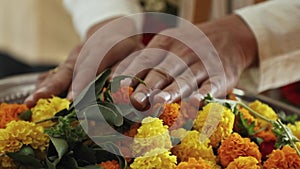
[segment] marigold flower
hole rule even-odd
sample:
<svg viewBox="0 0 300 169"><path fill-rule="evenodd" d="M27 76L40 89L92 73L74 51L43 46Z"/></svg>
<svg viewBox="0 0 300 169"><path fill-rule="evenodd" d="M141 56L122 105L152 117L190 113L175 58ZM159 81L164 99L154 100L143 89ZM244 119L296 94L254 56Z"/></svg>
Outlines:
<svg viewBox="0 0 300 169"><path fill-rule="evenodd" d="M1 104L0 105L0 128L5 128L7 123L14 120L19 120L18 116L25 111L28 110L27 106L24 104L11 104L3 103Z"/></svg>
<svg viewBox="0 0 300 169"><path fill-rule="evenodd" d="M233 160L235 161L230 162L226 169L259 169L261 168L259 164L259 161L255 158L251 156L247 156L245 157L241 156L235 159Z"/></svg>
<svg viewBox="0 0 300 169"><path fill-rule="evenodd" d="M195 158L189 158L188 161L184 161L179 163L177 167L177 169L212 169L212 167L210 163L210 162L205 160L200 157L197 161Z"/></svg>
<svg viewBox="0 0 300 169"><path fill-rule="evenodd" d="M296 121L294 125L293 124L289 124L287 125L289 129L290 129L294 136L296 136L299 140L300 138L300 121Z"/></svg>
<svg viewBox="0 0 300 169"><path fill-rule="evenodd" d="M177 119L180 113L180 105L177 103L166 103L165 105L164 103L163 110L162 114L158 117L161 119L162 119L165 125L169 126L169 127L173 125L173 124Z"/></svg>
<svg viewBox="0 0 300 169"><path fill-rule="evenodd" d="M227 167L229 163L240 156L251 156L255 157L258 161L259 162L261 162L261 156L262 156L259 150L259 147L253 142L251 142L249 138L243 138L237 133L233 133L227 139L223 140L218 150L218 156L223 167Z"/></svg>
<svg viewBox="0 0 300 169"><path fill-rule="evenodd" d="M49 139L49 138L43 131L43 127L35 125L34 123L23 121L10 121L12 122L8 123L6 128L4 129L0 129L0 153L9 152L15 152L19 150L23 145L29 145L34 149L38 149L42 151L44 151L48 145Z"/></svg>
<svg viewBox="0 0 300 169"><path fill-rule="evenodd" d="M172 149L172 153L177 156L180 161L189 161L187 160L191 157L198 158L200 157L206 160L211 161L215 163L216 162L216 158L213 152L212 146L209 145L209 139L203 140L205 141L200 141L200 134L198 131L194 130L190 131L188 131L187 135L182 139L180 144L173 147Z"/></svg>
<svg viewBox="0 0 300 169"><path fill-rule="evenodd" d="M134 91L132 87L125 86L121 86L120 89L113 93L112 94L113 99L115 103L120 104L126 104L130 103L130 96L132 95L133 91Z"/></svg>
<svg viewBox="0 0 300 169"><path fill-rule="evenodd" d="M179 128L179 129L172 130L170 133L171 136L178 138L182 139L181 140L187 135L188 131L187 130L183 128Z"/></svg>
<svg viewBox="0 0 300 169"><path fill-rule="evenodd" d="M142 120L142 124L138 130L138 133L135 135L133 145L133 155L137 155L139 156L155 148L159 148L170 149L172 145L168 129L168 126L164 125L161 119L149 117L147 117Z"/></svg>
<svg viewBox="0 0 300 169"><path fill-rule="evenodd" d="M36 122L53 117L56 113L64 109L68 109L69 107L70 101L66 99L64 99L57 97L52 97L54 98L44 99L39 99L36 105L36 106L31 109L32 113L32 122ZM53 123L49 121L45 122L39 124L43 126L46 127L47 127L51 126Z"/></svg>
<svg viewBox="0 0 300 169"><path fill-rule="evenodd" d="M194 123L194 127L197 131L201 132L201 136L205 137L210 136L209 139L210 139L210 143L213 147L217 147L221 141L225 138L229 137L233 130L234 120L234 115L231 110L218 103L210 103L203 107L203 111L199 111L198 115L195 120Z"/></svg>
<svg viewBox="0 0 300 169"><path fill-rule="evenodd" d="M262 131L261 131L255 134L255 136L260 138L267 142L274 141L277 139L276 135L274 134L272 130L264 130Z"/></svg>
<svg viewBox="0 0 300 169"><path fill-rule="evenodd" d="M269 158L264 162L263 167L267 169L274 169L272 168L281 169L299 169L300 167L300 158L296 152L292 147L288 146L284 146L281 150L278 149L273 151L269 156Z"/></svg>
<svg viewBox="0 0 300 169"><path fill-rule="evenodd" d="M260 102L260 101L257 100L249 104L249 107L258 113L271 120L277 120L278 118L277 114L275 113L273 109L266 104ZM260 128L267 127L270 129L273 127L272 124L269 123L261 119L257 118L258 125Z"/></svg>
<svg viewBox="0 0 300 169"><path fill-rule="evenodd" d="M120 169L120 165L119 164L116 160L112 160L112 161L101 162L99 165L105 169Z"/></svg>
<svg viewBox="0 0 300 169"><path fill-rule="evenodd" d="M175 169L177 161L176 156L170 154L172 153L168 151L169 150L158 148L151 150L148 152L143 155L145 156L135 158L134 162L130 165L130 168L133 169Z"/></svg>
<svg viewBox="0 0 300 169"><path fill-rule="evenodd" d="M12 169L16 168L16 166L13 160L14 159L12 159L6 155L2 155L4 156L0 156L0 168L3 169Z"/></svg>

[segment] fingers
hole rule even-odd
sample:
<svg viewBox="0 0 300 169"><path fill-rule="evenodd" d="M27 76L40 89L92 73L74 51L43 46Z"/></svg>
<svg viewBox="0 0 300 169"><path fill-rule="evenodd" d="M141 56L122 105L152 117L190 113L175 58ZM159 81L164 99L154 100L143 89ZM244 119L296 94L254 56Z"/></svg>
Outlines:
<svg viewBox="0 0 300 169"><path fill-rule="evenodd" d="M147 86L143 85L138 85L138 86L135 91L135 92L132 96L132 100L135 105L134 106L140 109L142 109L146 107L148 103L149 100L145 98L141 98L153 95L159 91L154 89L160 89L160 90L164 88L171 83L174 79L176 77L180 74L185 70L188 70L189 65L190 65L195 62L196 62L197 59L193 54L189 53L188 54L183 56L179 58L173 54L169 54L162 62L148 73L146 79L145 77L144 81ZM189 74L192 78L194 76L190 74ZM187 74L189 73L184 73Z"/></svg>
<svg viewBox="0 0 300 169"><path fill-rule="evenodd" d="M114 46L109 50L105 56L102 56L104 51L105 47L101 48L94 46L94 41L91 41L90 44L87 44L81 53L79 57L75 66L73 80L67 98L72 100L79 95L80 92L100 73L104 70L116 64L138 48L139 47L139 43L135 37L131 37L122 41ZM109 44L111 43L106 43Z"/></svg>
<svg viewBox="0 0 300 169"><path fill-rule="evenodd" d="M175 102L181 100L186 97L190 95L193 91L197 90L199 85L204 80L208 78L208 75L201 62L196 62L187 69L183 73L176 77L174 81L169 85L165 88L161 92L154 96L154 102Z"/></svg>
<svg viewBox="0 0 300 169"><path fill-rule="evenodd" d="M72 76L72 70L66 67L60 67L56 72L50 73L49 74L44 80L43 82L38 85L38 87L35 92L34 92L23 102L29 107L33 107L40 98L48 98L55 95L58 95L67 90L70 84Z"/></svg>

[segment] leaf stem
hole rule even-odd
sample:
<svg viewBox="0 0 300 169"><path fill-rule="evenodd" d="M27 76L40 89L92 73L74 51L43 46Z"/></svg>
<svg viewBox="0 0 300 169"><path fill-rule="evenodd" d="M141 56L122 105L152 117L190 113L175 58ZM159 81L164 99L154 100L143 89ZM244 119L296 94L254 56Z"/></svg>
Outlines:
<svg viewBox="0 0 300 169"><path fill-rule="evenodd" d="M238 101L237 104L241 105L243 107L248 110L251 114L261 119L266 121L267 122L272 123L270 124L274 124L275 121L273 120L271 120L260 114L255 111L245 104L245 103Z"/></svg>
<svg viewBox="0 0 300 169"><path fill-rule="evenodd" d="M298 155L299 156L300 156L300 152L298 148L293 140L293 137L288 130L287 131L286 125L285 125L279 120L277 120L278 124L282 127L288 138L291 145L296 151Z"/></svg>

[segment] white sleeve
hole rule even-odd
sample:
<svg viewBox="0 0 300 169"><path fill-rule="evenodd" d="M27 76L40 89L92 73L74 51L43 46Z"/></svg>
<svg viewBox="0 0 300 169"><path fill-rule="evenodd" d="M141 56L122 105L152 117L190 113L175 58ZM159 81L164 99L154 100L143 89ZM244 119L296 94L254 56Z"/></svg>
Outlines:
<svg viewBox="0 0 300 169"><path fill-rule="evenodd" d="M236 11L236 13L243 18L255 35L258 45L259 64L258 68L251 68L244 73L245 76L241 76L241 86L244 87L248 85L252 87L252 91L260 92L268 89L275 88L300 80L300 0L272 0L267 2L247 7Z"/></svg>
<svg viewBox="0 0 300 169"><path fill-rule="evenodd" d="M74 27L82 39L84 39L89 28L98 23L107 19L114 17L136 13L141 12L138 0L64 0L64 5L71 15L73 20Z"/></svg>

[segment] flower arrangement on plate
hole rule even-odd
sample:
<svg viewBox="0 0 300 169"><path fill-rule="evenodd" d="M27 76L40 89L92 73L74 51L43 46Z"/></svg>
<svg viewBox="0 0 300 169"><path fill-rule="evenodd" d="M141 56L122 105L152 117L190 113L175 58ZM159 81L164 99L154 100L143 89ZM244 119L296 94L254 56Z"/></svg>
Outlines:
<svg viewBox="0 0 300 169"><path fill-rule="evenodd" d="M178 169L201 168L205 169L224 168L231 169L258 168L300 168L300 141L300 121L297 121L297 116L288 116L283 113L275 112L272 108L257 100L247 105L230 94L227 99L215 99L208 94L202 107L198 108L185 101L174 103L155 104L146 111L140 112L130 106L129 97L134 90L129 87L120 87L120 81L126 78L133 78L126 76L120 76L108 81L110 71L106 70L87 86L72 103L63 98L55 97L47 99L40 99L34 107L29 110L24 104L11 104L1 103L0 108L0 168L7 169L14 168L77 169L123 169L127 168L136 169Z"/></svg>

